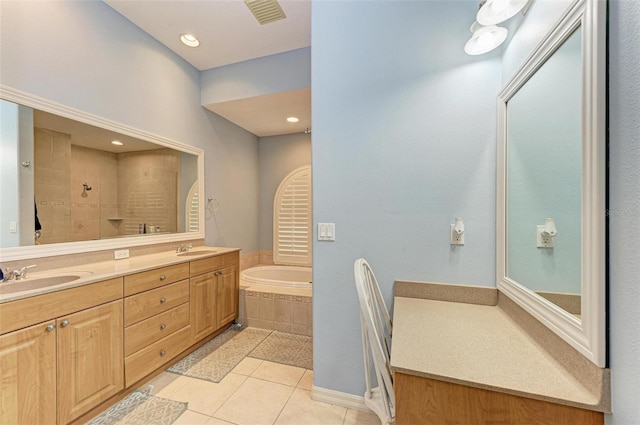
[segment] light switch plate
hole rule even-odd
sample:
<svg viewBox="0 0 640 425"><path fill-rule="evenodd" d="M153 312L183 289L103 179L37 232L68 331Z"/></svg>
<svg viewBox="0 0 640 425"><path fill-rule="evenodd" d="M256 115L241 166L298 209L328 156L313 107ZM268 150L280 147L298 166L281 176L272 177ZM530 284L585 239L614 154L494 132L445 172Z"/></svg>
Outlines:
<svg viewBox="0 0 640 425"><path fill-rule="evenodd" d="M335 223L318 223L318 237L317 235L319 241L335 241Z"/></svg>

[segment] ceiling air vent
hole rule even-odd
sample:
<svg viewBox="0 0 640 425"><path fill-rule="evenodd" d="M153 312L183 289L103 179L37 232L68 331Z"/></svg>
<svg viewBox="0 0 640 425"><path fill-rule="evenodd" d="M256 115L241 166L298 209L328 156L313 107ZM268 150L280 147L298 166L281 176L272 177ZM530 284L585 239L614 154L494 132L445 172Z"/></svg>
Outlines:
<svg viewBox="0 0 640 425"><path fill-rule="evenodd" d="M258 21L262 25L286 18L286 16L278 2L275 0L245 0L245 3Z"/></svg>

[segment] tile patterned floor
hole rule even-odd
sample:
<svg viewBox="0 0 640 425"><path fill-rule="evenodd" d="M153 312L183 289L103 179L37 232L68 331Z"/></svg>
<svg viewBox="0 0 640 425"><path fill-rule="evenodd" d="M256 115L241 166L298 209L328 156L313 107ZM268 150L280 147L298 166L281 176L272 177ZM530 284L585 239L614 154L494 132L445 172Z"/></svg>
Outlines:
<svg viewBox="0 0 640 425"><path fill-rule="evenodd" d="M198 379L164 372L142 387L141 390L147 390L152 384L151 394L155 396L188 403L187 409L172 425L347 425L380 425L380 420L373 414L311 400L311 390L313 379L312 370L272 362L249 357L245 357L227 376L218 383ZM123 425L128 423L126 417L116 424Z"/></svg>

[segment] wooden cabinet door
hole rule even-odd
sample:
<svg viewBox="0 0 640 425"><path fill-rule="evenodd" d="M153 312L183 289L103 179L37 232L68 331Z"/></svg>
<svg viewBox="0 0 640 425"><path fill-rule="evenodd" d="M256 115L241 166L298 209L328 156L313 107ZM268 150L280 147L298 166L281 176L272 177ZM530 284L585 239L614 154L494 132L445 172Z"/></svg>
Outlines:
<svg viewBox="0 0 640 425"><path fill-rule="evenodd" d="M238 312L239 278L238 271L238 267L230 267L216 272L217 290L217 297L216 301L217 307L217 323L216 327L219 328L238 317Z"/></svg>
<svg viewBox="0 0 640 425"><path fill-rule="evenodd" d="M124 387L123 353L123 301L119 300L62 317L57 320L58 366L58 423L65 424L80 416L118 392Z"/></svg>
<svg viewBox="0 0 640 425"><path fill-rule="evenodd" d="M56 342L55 321L50 321L0 336L0 424L56 424Z"/></svg>
<svg viewBox="0 0 640 425"><path fill-rule="evenodd" d="M192 343L197 342L213 332L217 329L216 317L216 280L215 271L190 278L190 304L191 312L190 316Z"/></svg>

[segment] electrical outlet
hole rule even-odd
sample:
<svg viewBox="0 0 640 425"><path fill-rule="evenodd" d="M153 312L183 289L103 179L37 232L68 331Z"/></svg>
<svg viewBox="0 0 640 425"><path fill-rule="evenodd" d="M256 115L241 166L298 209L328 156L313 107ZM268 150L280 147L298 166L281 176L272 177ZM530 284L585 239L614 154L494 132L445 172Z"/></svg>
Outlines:
<svg viewBox="0 0 640 425"><path fill-rule="evenodd" d="M543 235L544 225L537 225L537 247L540 248L553 248L554 244L554 238L550 236L546 235L548 236Z"/></svg>
<svg viewBox="0 0 640 425"><path fill-rule="evenodd" d="M114 251L114 260L123 259L129 258L129 251L128 249L124 249L122 250L118 250Z"/></svg>
<svg viewBox="0 0 640 425"><path fill-rule="evenodd" d="M454 230L454 224L450 224L450 244L453 245L464 245L464 237L465 233L459 234Z"/></svg>

